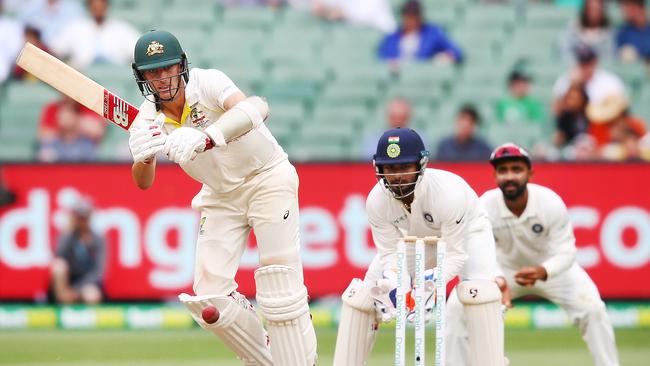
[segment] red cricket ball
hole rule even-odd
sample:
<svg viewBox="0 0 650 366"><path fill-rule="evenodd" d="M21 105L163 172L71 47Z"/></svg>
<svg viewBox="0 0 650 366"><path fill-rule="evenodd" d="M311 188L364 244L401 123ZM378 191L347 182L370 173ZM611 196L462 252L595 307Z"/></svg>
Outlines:
<svg viewBox="0 0 650 366"><path fill-rule="evenodd" d="M220 314L216 307L214 306L208 306L202 310L202 317L205 322L209 324L212 324L218 321Z"/></svg>

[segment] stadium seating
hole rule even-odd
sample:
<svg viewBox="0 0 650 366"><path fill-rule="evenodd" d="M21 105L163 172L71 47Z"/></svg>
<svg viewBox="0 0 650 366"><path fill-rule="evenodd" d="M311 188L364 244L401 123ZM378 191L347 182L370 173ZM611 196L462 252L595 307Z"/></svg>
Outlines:
<svg viewBox="0 0 650 366"><path fill-rule="evenodd" d="M569 67L559 62L558 40L567 23L576 16L574 8L553 6L546 3L517 1L495 4L474 0L427 0L425 8L427 18L443 26L465 53L466 61L461 67L423 64L404 65L397 73L376 59L376 49L383 35L379 31L317 20L306 12L289 8L239 7L226 8L211 0L194 1L191 8L181 0L116 0L111 2L111 15L130 22L143 31L153 28L168 29L177 35L187 52L192 67L215 67L224 71L248 94L259 94L268 98L271 105L269 127L294 160L364 159L352 140L361 134L385 128L385 101L396 96L405 97L414 104L413 126L425 133L431 145L453 131L455 113L462 103L471 102L479 108L485 122L479 131L494 145L508 138L530 146L533 140L547 140L553 128L553 120L529 129L494 124L493 102L506 92L506 77L514 65L524 65L534 80L533 94L550 106L552 83ZM0 160L32 159L36 122L43 104L58 97L56 92L40 83L11 82L0 90ZM622 77L630 91L633 112L650 121L650 83L647 69L639 64L613 64L604 66ZM82 71L136 105L141 103L142 97L135 86L129 65L118 66L96 65ZM100 148L100 158L109 160L118 153L125 135L109 133ZM614 23L620 22L620 14L615 6L608 4ZM403 0L390 0L396 14ZM6 147L20 145L17 149Z"/></svg>

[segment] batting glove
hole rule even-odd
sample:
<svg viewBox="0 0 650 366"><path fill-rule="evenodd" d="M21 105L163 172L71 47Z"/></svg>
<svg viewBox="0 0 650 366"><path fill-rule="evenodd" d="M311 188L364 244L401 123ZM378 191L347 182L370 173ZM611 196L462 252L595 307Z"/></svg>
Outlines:
<svg viewBox="0 0 650 366"><path fill-rule="evenodd" d="M187 164L191 160L195 158L197 154L202 152L212 147L212 140L203 132L197 129L189 127L180 127L175 130L168 136L164 145L163 152L167 155L169 159L181 165Z"/></svg>
<svg viewBox="0 0 650 366"><path fill-rule="evenodd" d="M152 159L158 152L162 150L166 140L166 136L161 129L160 124L156 123L143 127L129 130L129 146L134 162L146 162Z"/></svg>

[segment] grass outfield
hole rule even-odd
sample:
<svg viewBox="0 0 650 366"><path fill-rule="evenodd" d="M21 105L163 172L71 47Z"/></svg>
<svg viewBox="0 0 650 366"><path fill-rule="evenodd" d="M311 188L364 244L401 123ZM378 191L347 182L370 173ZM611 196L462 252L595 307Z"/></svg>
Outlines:
<svg viewBox="0 0 650 366"><path fill-rule="evenodd" d="M189 366L208 365L218 365L222 366L241 365L218 341L213 335L199 329L191 330L157 331L0 331L0 365L43 365L100 366L117 365L158 366L185 365ZM512 365L592 365L590 356L576 329L566 330L510 330L506 331L507 353ZM650 358L650 329L628 329L616 331L621 364L626 366L647 365ZM392 363L393 338L390 329L384 329L379 335L369 365L388 365ZM331 329L318 329L319 343L319 365L331 365L336 333ZM433 355L430 347L427 364L432 364Z"/></svg>

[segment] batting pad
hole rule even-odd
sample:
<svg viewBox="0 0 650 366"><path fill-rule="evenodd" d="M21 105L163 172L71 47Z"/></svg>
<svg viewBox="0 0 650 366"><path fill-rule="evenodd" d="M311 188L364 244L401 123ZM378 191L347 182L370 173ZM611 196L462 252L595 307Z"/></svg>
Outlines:
<svg viewBox="0 0 650 366"><path fill-rule="evenodd" d="M293 268L282 265L268 265L255 270L256 292L256 299L263 316L266 321L271 343L271 352L276 365L289 366L314 366L317 356L317 342L309 311L307 291L298 272Z"/></svg>
<svg viewBox="0 0 650 366"><path fill-rule="evenodd" d="M237 292L233 292L230 296L191 296L184 293L179 295L179 299L189 310L194 320L203 328L210 331L219 337L246 365L254 366L274 366L267 335L259 318L246 298ZM202 310L209 306L215 306L219 312L219 319L213 324L206 323L202 317Z"/></svg>
<svg viewBox="0 0 650 366"><path fill-rule="evenodd" d="M362 280L354 278L341 297L343 302L341 310L333 364L335 366L362 366L366 364L369 355L375 342L378 326L374 302L371 291Z"/></svg>
<svg viewBox="0 0 650 366"><path fill-rule="evenodd" d="M460 282L457 286L457 294L460 302L464 304L464 310L469 338L471 366L502 366L506 364L504 352L504 328L501 307L501 293L496 283L488 280L469 280Z"/></svg>

